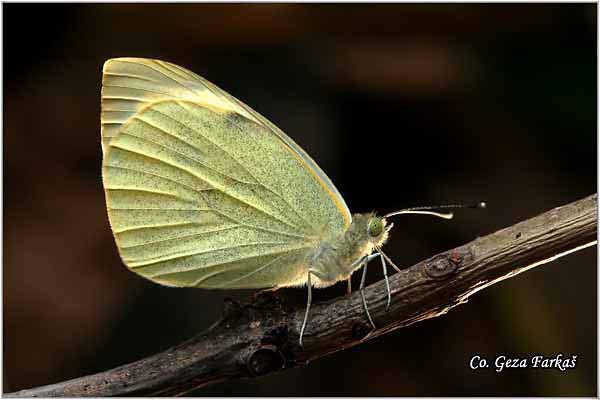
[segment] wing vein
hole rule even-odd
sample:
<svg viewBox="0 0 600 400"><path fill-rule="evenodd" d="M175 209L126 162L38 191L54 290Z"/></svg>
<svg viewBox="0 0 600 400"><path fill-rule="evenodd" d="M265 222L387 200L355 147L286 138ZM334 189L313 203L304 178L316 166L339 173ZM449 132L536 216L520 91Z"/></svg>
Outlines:
<svg viewBox="0 0 600 400"><path fill-rule="evenodd" d="M176 64L168 63L170 67L180 71L180 73L185 75L190 81L198 80L203 84L206 86L204 80L198 75L191 71L177 65Z"/></svg>
<svg viewBox="0 0 600 400"><path fill-rule="evenodd" d="M102 99L105 100L122 100L136 102L143 102L146 100L140 97L117 96L103 96Z"/></svg>
<svg viewBox="0 0 600 400"><path fill-rule="evenodd" d="M157 83L161 83L147 77L126 73L118 72L104 72L105 77L106 76L110 76L121 77L137 79L150 82ZM107 85L110 86L110 84Z"/></svg>
<svg viewBox="0 0 600 400"><path fill-rule="evenodd" d="M126 191L146 193L157 194L175 198L191 205L195 205L195 203L191 200L178 195L172 193L155 190L146 189L142 188L128 187L113 187L105 186L105 190L120 191Z"/></svg>
<svg viewBox="0 0 600 400"><path fill-rule="evenodd" d="M275 191L266 185L251 172L238 161L234 158L224 149L215 143L211 141L207 138L211 143L220 148L227 154L251 176L255 179L256 182L268 191L272 193L282 200L306 225L305 226L313 229L313 231L316 230L316 227L308 221L280 194ZM224 117L226 119L243 135L243 129L233 120L225 114ZM191 111L185 107L185 105L178 101L176 101L176 104L189 113ZM204 137L202 133L191 127L187 127L200 135ZM252 140L256 143L256 139L252 136Z"/></svg>
<svg viewBox="0 0 600 400"><path fill-rule="evenodd" d="M130 132L122 131L121 134L125 134L154 144L163 148L171 151L189 160L197 163L219 175L242 184L251 185L255 183L243 181L228 175L205 163L205 161L181 152L175 149L158 142L151 139L135 135ZM151 123L136 116L133 117L133 118L159 130L171 137L172 137L188 146L190 146L187 142L154 124ZM206 178L197 176L201 179L213 186L216 186L209 182ZM203 155L201 150L194 147L194 149L199 151Z"/></svg>
<svg viewBox="0 0 600 400"><path fill-rule="evenodd" d="M168 63L160 60L154 60L155 63L159 66L169 71L180 78L184 79L184 81L190 81L190 76L186 75L188 74L184 74L179 70L175 68L173 68L173 64Z"/></svg>
<svg viewBox="0 0 600 400"><path fill-rule="evenodd" d="M139 65L160 74L169 80L179 85L190 92L196 97L198 96L198 93L186 85L182 84L181 82L166 74L165 72L155 68L148 64L140 63L136 63L131 61L125 60L121 60L122 62L137 65Z"/></svg>
<svg viewBox="0 0 600 400"><path fill-rule="evenodd" d="M252 177L261 185L267 190L274 194L287 204L290 209L303 221L305 222L306 226L312 228L314 232L317 228L303 217L283 196L276 192L272 189L268 187L255 176L249 172ZM243 133L242 128L233 120L226 116L225 118L229 120L232 124L234 126L238 129L239 132ZM256 143L256 139L251 135L251 139Z"/></svg>
<svg viewBox="0 0 600 400"><path fill-rule="evenodd" d="M146 246L152 244L161 243L175 240L179 240L201 235L211 233L221 232L233 229L239 228L241 226L230 226L232 227L221 228L199 232L171 238L152 241L147 242L134 245L124 246L120 246L121 249L129 249L141 247Z"/></svg>
<svg viewBox="0 0 600 400"><path fill-rule="evenodd" d="M173 168L177 169L186 173L195 179L199 180L210 185L210 183L194 173L193 171L190 171L181 166L168 162L162 159L149 154L138 151L121 146L117 143L111 143L111 146L130 153L136 154L143 157L165 164ZM130 134L126 132L120 132L120 135L128 135L142 140L146 139ZM147 140L148 141L158 145L157 143Z"/></svg>
<svg viewBox="0 0 600 400"><path fill-rule="evenodd" d="M312 236L300 235L289 233L252 225L242 222L212 207L207 208L209 209L197 209L201 211L213 211L234 222L235 223L251 228L268 232L280 234L293 237L300 238L305 240L310 239L315 239ZM187 173L196 179L203 180L191 172L178 166L144 153L137 152L137 151L119 146L118 143L112 143L111 146L118 148L122 150L161 162ZM159 208L114 208L109 206L109 209L116 210L162 210ZM197 210L181 209L165 209L163 210L184 211L195 211ZM215 188L213 189L207 189L204 191L215 190L219 190ZM208 204L209 202L205 197L204 199ZM230 196L225 193L228 196L234 199L236 198ZM125 134L123 131L121 134Z"/></svg>
<svg viewBox="0 0 600 400"><path fill-rule="evenodd" d="M299 230L299 227L294 224L277 217L265 210L254 204L247 202L220 189L214 184L208 181L205 181L216 189L230 197L257 210L282 223L294 229ZM253 185L255 183L244 182L223 173L207 165L176 150L158 143L149 139L139 137L128 132L123 131L121 134L125 134L136 137L140 139L149 141L164 148L175 152L194 161L219 174L240 183ZM249 171L233 157L227 151L194 128L186 125L176 120L167 114L159 110L152 110L161 114L175 122L193 131L204 138L215 146L219 148L233 160L251 176L256 180L253 174ZM155 125L138 117L132 117L158 129L172 136L181 141L183 140ZM270 191L272 191L262 184L258 183ZM178 101L174 102L181 107ZM189 112L189 111L182 107L184 111Z"/></svg>
<svg viewBox="0 0 600 400"><path fill-rule="evenodd" d="M137 138L137 139L151 143L162 148L173 152L193 162L197 163L206 168L217 174L242 184L249 184L246 182L240 181L235 178L229 176L207 165L198 159L185 154L177 150L165 145L145 137L138 136L126 131L121 131L119 135L125 135ZM207 178L196 174L192 171L188 171L182 167L169 163L162 159L152 156L148 156L154 159L167 164L183 170L195 176L196 178L201 180L216 188L216 185ZM133 152L139 154L144 154L139 152L131 150ZM118 147L122 149L123 147L115 146Z"/></svg>
<svg viewBox="0 0 600 400"><path fill-rule="evenodd" d="M193 222L184 222L180 223L164 224L153 225L149 225L137 226L129 228L119 229L113 229L114 234L119 234L127 232L140 231L148 229L163 228L170 228L179 226L196 225L204 225L199 223Z"/></svg>
<svg viewBox="0 0 600 400"><path fill-rule="evenodd" d="M144 175L157 177L171 182L194 191L200 193L207 191L215 190L214 188L200 189L195 188L191 186L176 180L160 175L137 169L118 166L109 164L105 166L108 168L125 170L139 173ZM135 153L138 154L140 153Z"/></svg>
<svg viewBox="0 0 600 400"><path fill-rule="evenodd" d="M221 150L241 168L248 174L254 178L254 176L234 157L225 149L205 135L200 131L179 121L175 119L171 116L159 110L153 110L156 112L161 114L177 124L186 128L192 131L200 136L213 145ZM184 111L189 114L190 112L189 110L181 106L180 101L175 101L175 105L176 104ZM244 183L250 183L248 182L241 182Z"/></svg>
<svg viewBox="0 0 600 400"><path fill-rule="evenodd" d="M147 89L131 86L133 85L125 86L112 84L108 84L103 86L106 87L104 88L111 87L125 89L130 89L137 90L160 95L165 96L170 99L174 99L175 97L171 94L165 92ZM147 101L143 100L141 101L145 102L150 103L158 101L158 100Z"/></svg>
<svg viewBox="0 0 600 400"><path fill-rule="evenodd" d="M193 209L169 208L157 208L151 207L153 208L147 207L135 208L127 207L123 208L119 208L113 207L109 205L107 208L111 210L118 210L127 211L132 210L147 211L151 210L164 211L215 211L211 208L207 209L201 209L197 208Z"/></svg>
<svg viewBox="0 0 600 400"><path fill-rule="evenodd" d="M222 288L230 285L241 280L253 275L253 274L257 273L276 262L289 253L283 253L269 261L265 264L255 269L249 273L242 276L238 278L233 279L223 284L215 286L217 288L221 287ZM211 274L204 277L195 282L194 281L194 286L198 286L201 282L216 274ZM222 270L217 273L231 272L231 270Z"/></svg>
<svg viewBox="0 0 600 400"><path fill-rule="evenodd" d="M130 112L132 113L136 111L135 109L118 109L105 107L103 110L103 113L110 112Z"/></svg>
<svg viewBox="0 0 600 400"><path fill-rule="evenodd" d="M226 246L198 252L175 252L161 255L158 259L154 259L138 261L129 261L128 264L131 268L137 268L150 265L185 257L208 254L218 251L252 246L275 245L281 245L293 243L294 242L252 242L250 243L246 243L233 246ZM295 250L303 248L305 246L300 246L299 248L289 250ZM169 258L162 258L167 257Z"/></svg>

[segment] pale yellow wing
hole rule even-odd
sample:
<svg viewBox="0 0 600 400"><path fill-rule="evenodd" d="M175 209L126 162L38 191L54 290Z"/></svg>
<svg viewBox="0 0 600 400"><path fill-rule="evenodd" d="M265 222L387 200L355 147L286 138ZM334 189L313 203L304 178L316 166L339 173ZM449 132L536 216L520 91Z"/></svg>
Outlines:
<svg viewBox="0 0 600 400"><path fill-rule="evenodd" d="M237 113L264 126L274 134L304 161L317 180L330 195L346 222L346 227L350 224L351 214L340 193L327 176L308 154L282 131L264 117L242 102L193 72L174 64L158 60L139 58L118 58L108 60L103 66L102 111L101 117L103 150L108 141L117 134L122 124L148 104L166 99L189 100L196 103Z"/></svg>
<svg viewBox="0 0 600 400"><path fill-rule="evenodd" d="M163 63L155 62L153 70L129 59L107 61L102 103L103 141L104 150L103 173L109 216L121 257L130 269L154 281L167 285L218 288L257 288L295 285L304 281L306 272L305 258L324 236L342 233L349 223L344 211L310 164L253 112L242 110L223 92L216 94L201 81L173 81L170 85L153 72ZM193 99L194 92L183 87L203 87ZM161 87L143 84L151 80L162 83ZM145 95L144 91L161 92L161 96ZM134 65L137 70L126 70L124 65ZM121 68L114 69L110 66L117 61ZM169 70L180 68L169 64Z"/></svg>

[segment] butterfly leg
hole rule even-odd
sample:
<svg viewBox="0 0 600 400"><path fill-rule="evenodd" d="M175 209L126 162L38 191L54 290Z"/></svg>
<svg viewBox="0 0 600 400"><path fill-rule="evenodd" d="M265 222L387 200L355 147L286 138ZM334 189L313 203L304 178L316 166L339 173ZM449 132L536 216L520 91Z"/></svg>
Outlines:
<svg viewBox="0 0 600 400"><path fill-rule="evenodd" d="M404 272L384 253L383 253L379 247L375 247L383 258L398 272L401 273Z"/></svg>
<svg viewBox="0 0 600 400"><path fill-rule="evenodd" d="M387 271L387 266L384 258L382 254L379 254L383 269L383 273L386 285L387 293L387 301L386 310L389 309L391 302L391 294L388 276Z"/></svg>
<svg viewBox="0 0 600 400"><path fill-rule="evenodd" d="M360 287L359 288L361 295L363 305L364 309L369 321L374 329L376 329L376 327L368 310L368 308L364 292L364 290L366 275L368 262L369 260L368 259L363 262L362 267L363 265L363 271L361 279Z"/></svg>
<svg viewBox="0 0 600 400"><path fill-rule="evenodd" d="M311 277L311 273L309 270L307 279L308 295L307 304L303 321L301 328L299 340L299 343L302 348L303 345L302 340L304 331L306 326L310 308L312 300L312 292Z"/></svg>
<svg viewBox="0 0 600 400"><path fill-rule="evenodd" d="M367 262L371 260L373 256L364 256L352 263L352 265L348 268L353 271L357 265L360 269L360 266L365 262ZM350 275L347 279L347 295L351 294L352 290L351 276Z"/></svg>
<svg viewBox="0 0 600 400"><path fill-rule="evenodd" d="M309 269L307 279L308 294L306 310L300 332L299 343L302 348L303 345L302 340L303 336L306 326L309 314L310 307L312 302L312 292L311 275L315 275L315 276L319 277L319 274L315 270ZM320 278L323 279L325 278Z"/></svg>

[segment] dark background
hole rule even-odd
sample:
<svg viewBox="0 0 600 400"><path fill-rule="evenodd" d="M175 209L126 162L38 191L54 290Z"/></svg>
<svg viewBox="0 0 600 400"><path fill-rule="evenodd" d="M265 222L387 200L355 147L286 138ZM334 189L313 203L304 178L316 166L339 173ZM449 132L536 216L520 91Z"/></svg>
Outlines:
<svg viewBox="0 0 600 400"><path fill-rule="evenodd" d="M245 300L250 293L161 288L127 271L119 259L106 216L101 177L99 102L102 62L120 56L150 57L170 61L197 72L267 116L303 147L330 176L353 212L386 212L403 207L485 199L488 210L459 212L451 222L420 216L401 217L385 250L400 266L409 264L596 191L596 4L532 5L502 4L474 5L317 5L313 4L117 5L41 5L3 4L4 16L4 391L13 391L97 372L164 350L209 326L220 315L226 295ZM596 396L596 248L590 248L491 287L444 316L403 329L296 369L259 379L229 382L197 391L195 395L269 395L524 396ZM467 364L472 355L520 357L579 354L577 368L566 372L533 370L471 371ZM285 289L280 295L292 304L304 305L305 289ZM316 293L317 301L344 294L343 284ZM381 278L373 272L371 282Z"/></svg>

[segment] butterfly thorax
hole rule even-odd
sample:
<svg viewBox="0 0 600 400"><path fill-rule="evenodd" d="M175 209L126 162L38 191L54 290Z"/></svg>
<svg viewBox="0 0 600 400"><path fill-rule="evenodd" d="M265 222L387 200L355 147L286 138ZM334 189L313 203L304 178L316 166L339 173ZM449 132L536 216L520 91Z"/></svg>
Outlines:
<svg viewBox="0 0 600 400"><path fill-rule="evenodd" d="M382 228L380 234L373 236L369 229L369 223L378 218L372 213L365 214L354 214L352 223L342 235L334 236L322 241L309 258L310 268L316 272L313 287L327 287L347 278L361 266L355 262L364 256L371 254L376 246L378 247L384 244L388 237L388 230L385 226L385 220L381 220Z"/></svg>

